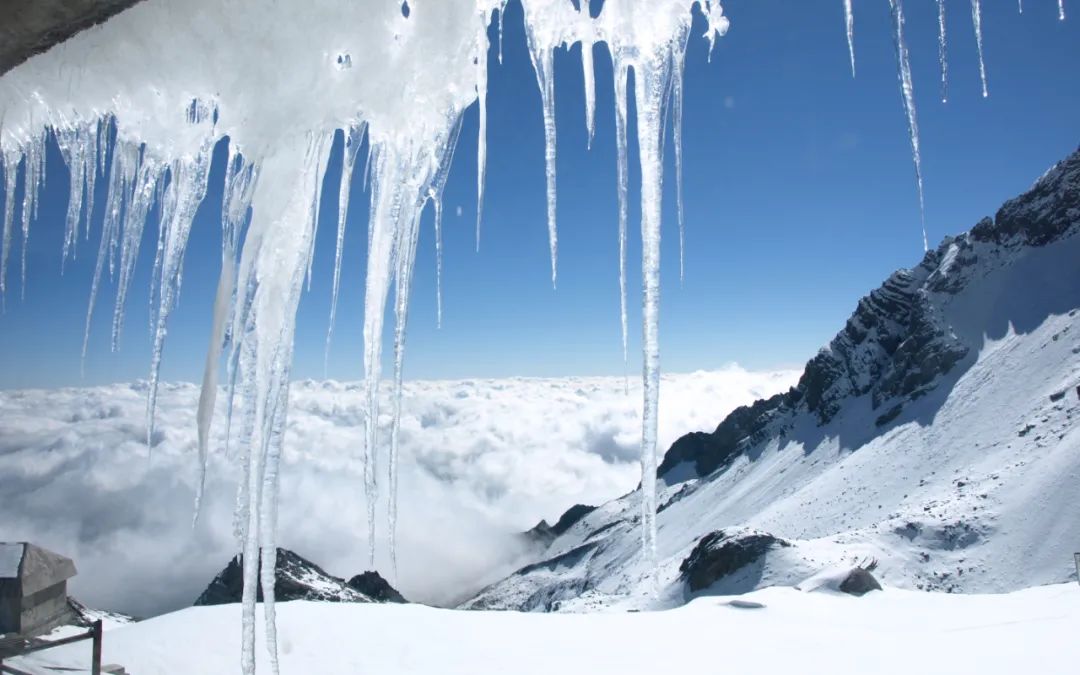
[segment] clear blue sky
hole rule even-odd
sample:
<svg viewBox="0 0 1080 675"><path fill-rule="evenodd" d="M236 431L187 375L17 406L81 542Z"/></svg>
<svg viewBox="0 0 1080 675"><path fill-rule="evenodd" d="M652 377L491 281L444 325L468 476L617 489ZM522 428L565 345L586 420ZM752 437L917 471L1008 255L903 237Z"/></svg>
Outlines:
<svg viewBox="0 0 1080 675"><path fill-rule="evenodd" d="M663 254L662 363L669 372L711 368L734 360L751 368L800 365L839 329L859 298L898 267L915 265L923 254L913 171L899 95L886 1L856 4L857 80L850 77L841 1L730 0L723 4L733 24L709 62L697 25L687 53L685 115L686 280L680 288L671 145L668 151ZM556 54L560 258L558 291L551 290L545 215L544 163L540 99L524 43L520 7L513 2L507 12L504 62L490 67L488 178L481 251L474 253L476 111L469 108L445 194L444 327L435 327L434 245L428 212L419 249L405 372L411 378L622 373L618 304L614 127L610 62L598 54L596 141L586 150L579 48ZM1080 144L1080 13L1061 24L1053 0L1030 0L1020 17L1013 2L983 3L990 99L981 98L969 2L949 0L951 100L939 103L935 5L928 1L908 2L908 31L922 134L927 222L932 245L947 234L964 231ZM0 317L0 387L87 385L145 377L148 371L147 291L156 227L148 227L129 304L127 326L120 353L110 354L107 334L115 285L104 283L83 377L78 354L105 193L98 194L93 238L79 243L79 259L60 276L61 235L68 188L67 170L52 144L41 219L32 230L26 300L20 303L16 245L6 314ZM196 219L186 260L182 298L170 326L162 377L172 380L199 380L209 333L211 305L219 267L222 146L218 148L208 197ZM362 376L361 329L367 207L357 170L347 241L339 321L328 376L351 380ZM321 377L332 273L336 188L324 190L312 288L303 298L298 317L295 377ZM640 271L635 155L631 157L630 297L631 373L639 371ZM327 184L336 187L341 148L336 142Z"/></svg>

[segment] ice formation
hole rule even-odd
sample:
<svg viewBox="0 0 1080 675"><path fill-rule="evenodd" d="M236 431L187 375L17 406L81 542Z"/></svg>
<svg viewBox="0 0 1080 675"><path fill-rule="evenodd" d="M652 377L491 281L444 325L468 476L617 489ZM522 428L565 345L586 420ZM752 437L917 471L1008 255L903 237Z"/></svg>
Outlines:
<svg viewBox="0 0 1080 675"><path fill-rule="evenodd" d="M908 50L904 34L905 18L902 0L889 0L893 24L893 37L897 60L898 76L903 104L906 115L910 142L915 170L917 192L918 194L924 251L929 251L925 219L920 143L916 108L914 98L914 89Z"/></svg>
<svg viewBox="0 0 1080 675"><path fill-rule="evenodd" d="M938 25L939 31L938 38L939 58L941 82L941 99L943 103L947 102L948 78L947 43L946 21L945 0L938 0Z"/></svg>
<svg viewBox="0 0 1080 675"><path fill-rule="evenodd" d="M389 556L396 563L397 456L408 307L421 215L429 202L434 210L437 268L441 274L442 191L466 107L479 102L477 248L479 244L486 161L488 30L497 13L499 62L502 56L504 0L329 1L324 3L191 0L180 9L173 0L147 0L0 76L0 153L4 168L0 294L4 294L15 223L17 175L24 175L21 206L22 274L25 289L26 246L45 174L45 140L53 133L72 177L62 257L75 256L82 222L89 232L97 174L107 181L108 191L86 322L84 350L104 269L118 280L110 342L119 346L127 297L143 232L153 205L160 209L151 294L152 363L147 405L147 437L151 443L158 376L171 311L180 293L184 256L194 214L207 191L211 154L217 142L229 139L222 216L222 262L197 418L200 462L197 515L219 382L225 386L225 442L236 444L243 467L233 524L244 556L243 671L255 672L255 582L264 584L267 645L276 672L273 589L278 473L286 417L296 313L304 278L310 278L321 186L333 137L341 129L344 144L327 354L335 321L352 174L362 146L368 147L364 171L370 194L363 330L365 411L364 476L371 558L374 562L380 433L379 388L386 303L394 286L394 373L387 469ZM608 0L594 18L585 0L522 0L528 47L542 98L552 283L557 280L555 50L580 44L585 87L585 123L591 143L595 117L594 44L606 43L614 66L620 305L623 358L628 362L627 277L629 77L633 73L641 181L643 378L641 528L645 560L656 557L656 456L660 361L659 334L661 201L665 126L672 119L680 248L680 279L683 273L682 113L684 57L695 7L701 11L710 48L729 26L719 0ZM922 207L922 181L917 122L901 0L891 0L899 77ZM855 71L853 6L843 1L852 75ZM943 2L938 2L943 98L946 76ZM972 0L973 17L982 50L979 3Z"/></svg>
<svg viewBox="0 0 1080 675"><path fill-rule="evenodd" d="M980 0L971 0L972 23L975 31L980 77L982 88L982 95L984 98L988 96L988 90L986 68L983 53L983 36L981 22L981 4Z"/></svg>
<svg viewBox="0 0 1080 675"><path fill-rule="evenodd" d="M395 562L396 464L409 297L421 215L428 201L434 205L437 241L441 235L441 196L464 109L479 101L477 246L484 186L488 27L498 12L500 59L504 0L377 2L279 3L194 1L181 12L167 0L149 0L17 67L0 78L0 140L5 170L0 290L5 291L19 167L23 166L22 234L25 246L43 177L46 133L53 132L73 178L62 257L75 256L82 222L88 232L97 175L107 176L108 194L86 323L87 337L103 271L119 277L111 344L120 344L128 288L151 207L161 208L151 298L152 355L146 432L151 444L158 377L170 315L182 285L183 260L194 215L206 192L212 150L225 137L229 143L222 218L222 262L197 418L200 462L197 515L223 359L225 363L226 441L237 445L244 467L234 524L244 556L243 671L254 672L256 580L267 588L265 609L268 650L276 655L272 591L279 464L286 416L296 310L304 279L310 277L320 189L333 136L339 128L344 136L328 351L336 318L342 250L353 170L366 136L371 186L364 321L365 413L365 487L370 541L375 541L382 335L386 304L394 286L394 375L388 463L389 553ZM554 86L554 51L580 43L586 91L585 121L591 142L595 116L593 45L607 42L617 76L620 266L624 358L626 354L627 101L629 72L634 71L642 172L643 308L645 394L642 441L644 551L655 550L655 456L659 379L658 329L660 213L663 137L669 103L674 109L677 178L681 178L682 63L695 5L702 8L710 43L728 27L720 3L707 0L610 0L596 17L564 0L525 0L526 34L543 100L549 227L553 284L557 270ZM683 217L679 192L680 242Z"/></svg>
<svg viewBox="0 0 1080 675"><path fill-rule="evenodd" d="M852 0L844 0L845 20L846 31L851 67L852 77L855 77L856 71L856 65L854 45L854 17L852 4Z"/></svg>

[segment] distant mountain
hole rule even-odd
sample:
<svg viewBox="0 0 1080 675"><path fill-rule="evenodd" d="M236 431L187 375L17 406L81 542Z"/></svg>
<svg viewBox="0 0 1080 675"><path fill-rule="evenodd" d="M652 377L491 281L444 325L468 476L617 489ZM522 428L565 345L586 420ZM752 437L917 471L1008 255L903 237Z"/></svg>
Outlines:
<svg viewBox="0 0 1080 675"><path fill-rule="evenodd" d="M376 572L370 571L354 577L347 582L326 572L316 564L287 549L278 547L275 568L275 601L304 600L330 602L408 602ZM243 557L237 554L212 581L206 589L195 601L196 606L236 603L241 601L243 589ZM260 587L257 591L257 600L261 602L264 596Z"/></svg>
<svg viewBox="0 0 1080 675"><path fill-rule="evenodd" d="M546 520L541 520L535 527L521 534L527 542L538 546L544 550L559 536L566 532L571 526L596 509L596 507L582 504L576 504L563 513L555 525L548 524Z"/></svg>
<svg viewBox="0 0 1080 675"><path fill-rule="evenodd" d="M1072 557L1080 532L1080 316L1080 150L1044 174L1028 192L1008 202L965 234L947 238L914 268L897 271L859 303L842 331L807 364L799 383L789 391L735 410L713 431L687 434L672 445L659 468L658 596L652 595L652 568L640 553L640 490L598 507L555 536L542 559L481 592L464 607L542 610L618 605L637 607L676 605L699 593L732 593L775 584L793 585L824 568L873 561L876 577L893 586L951 591L1003 591L1075 578Z"/></svg>

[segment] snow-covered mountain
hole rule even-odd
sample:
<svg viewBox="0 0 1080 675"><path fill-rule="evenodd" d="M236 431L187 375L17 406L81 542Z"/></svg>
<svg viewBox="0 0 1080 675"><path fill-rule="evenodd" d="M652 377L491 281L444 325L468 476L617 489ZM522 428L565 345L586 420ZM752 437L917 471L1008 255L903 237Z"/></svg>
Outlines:
<svg viewBox="0 0 1080 675"><path fill-rule="evenodd" d="M652 569L641 553L639 490L598 507L554 538L542 559L488 588L463 606L471 608L572 609L612 605L645 607L679 605L697 593L735 593L776 584L793 585L824 568L876 560L876 576L889 586L967 592L1002 591L1075 579L1072 552L1080 549L1080 238L1080 150L1043 175L1028 192L1012 200L964 234L946 240L913 268L898 271L860 302L843 330L809 362L798 384L789 391L735 410L712 433L690 433L673 443L661 464L659 486L657 600L651 599Z"/></svg>
<svg viewBox="0 0 1080 675"><path fill-rule="evenodd" d="M276 556L275 569L275 597L277 601L303 600L329 602L406 602L402 596L376 572L365 572L346 581L330 574L317 565L292 551L278 547ZM243 590L243 557L238 555L231 559L224 569L215 577L195 602L196 606L227 604L240 602ZM262 600L261 586L257 592L258 601Z"/></svg>

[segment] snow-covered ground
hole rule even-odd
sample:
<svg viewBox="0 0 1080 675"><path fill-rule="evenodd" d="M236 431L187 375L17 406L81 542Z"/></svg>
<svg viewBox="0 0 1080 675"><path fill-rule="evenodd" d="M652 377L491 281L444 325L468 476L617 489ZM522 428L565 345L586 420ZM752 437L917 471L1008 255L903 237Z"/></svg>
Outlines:
<svg viewBox="0 0 1080 675"><path fill-rule="evenodd" d="M74 558L80 573L70 584L74 595L89 605L145 616L188 606L237 551L231 528L237 462L223 455L222 424L215 424L205 512L193 532L191 522L196 466L197 385L164 385L160 398L153 450L145 446L145 387L137 384L80 389L4 391L0 399L0 541L30 540ZM513 533L527 530L543 517L551 521L575 502L598 504L632 490L639 480L640 381L632 378L628 395L620 377L406 382L401 434L402 466L399 575L390 581L410 599L449 604L516 569L520 549ZM301 382L293 386L282 477L281 543L345 579L367 568L367 540L360 452L363 441L363 390L357 383ZM790 387L798 376L795 371L749 372L734 366L722 370L665 376L660 438L665 447L681 434L712 425L734 407ZM388 567L380 556L379 567L388 577Z"/></svg>
<svg viewBox="0 0 1080 675"><path fill-rule="evenodd" d="M407 605L364 605L291 602L277 605L282 674L564 675L687 673L824 673L842 675L936 673L998 675L1038 672L1047 675L1075 673L1080 657L1080 586L1065 583L1000 595L955 595L887 589L858 598L830 592L805 593L783 586L757 591L741 598L766 605L759 610L729 607L727 598L700 598L675 610L639 613L547 614L454 611ZM237 671L240 647L240 605L191 608L105 633L104 659L138 675L232 674ZM72 645L12 663L39 673L44 665L87 668L86 645ZM266 654L260 640L260 659Z"/></svg>

